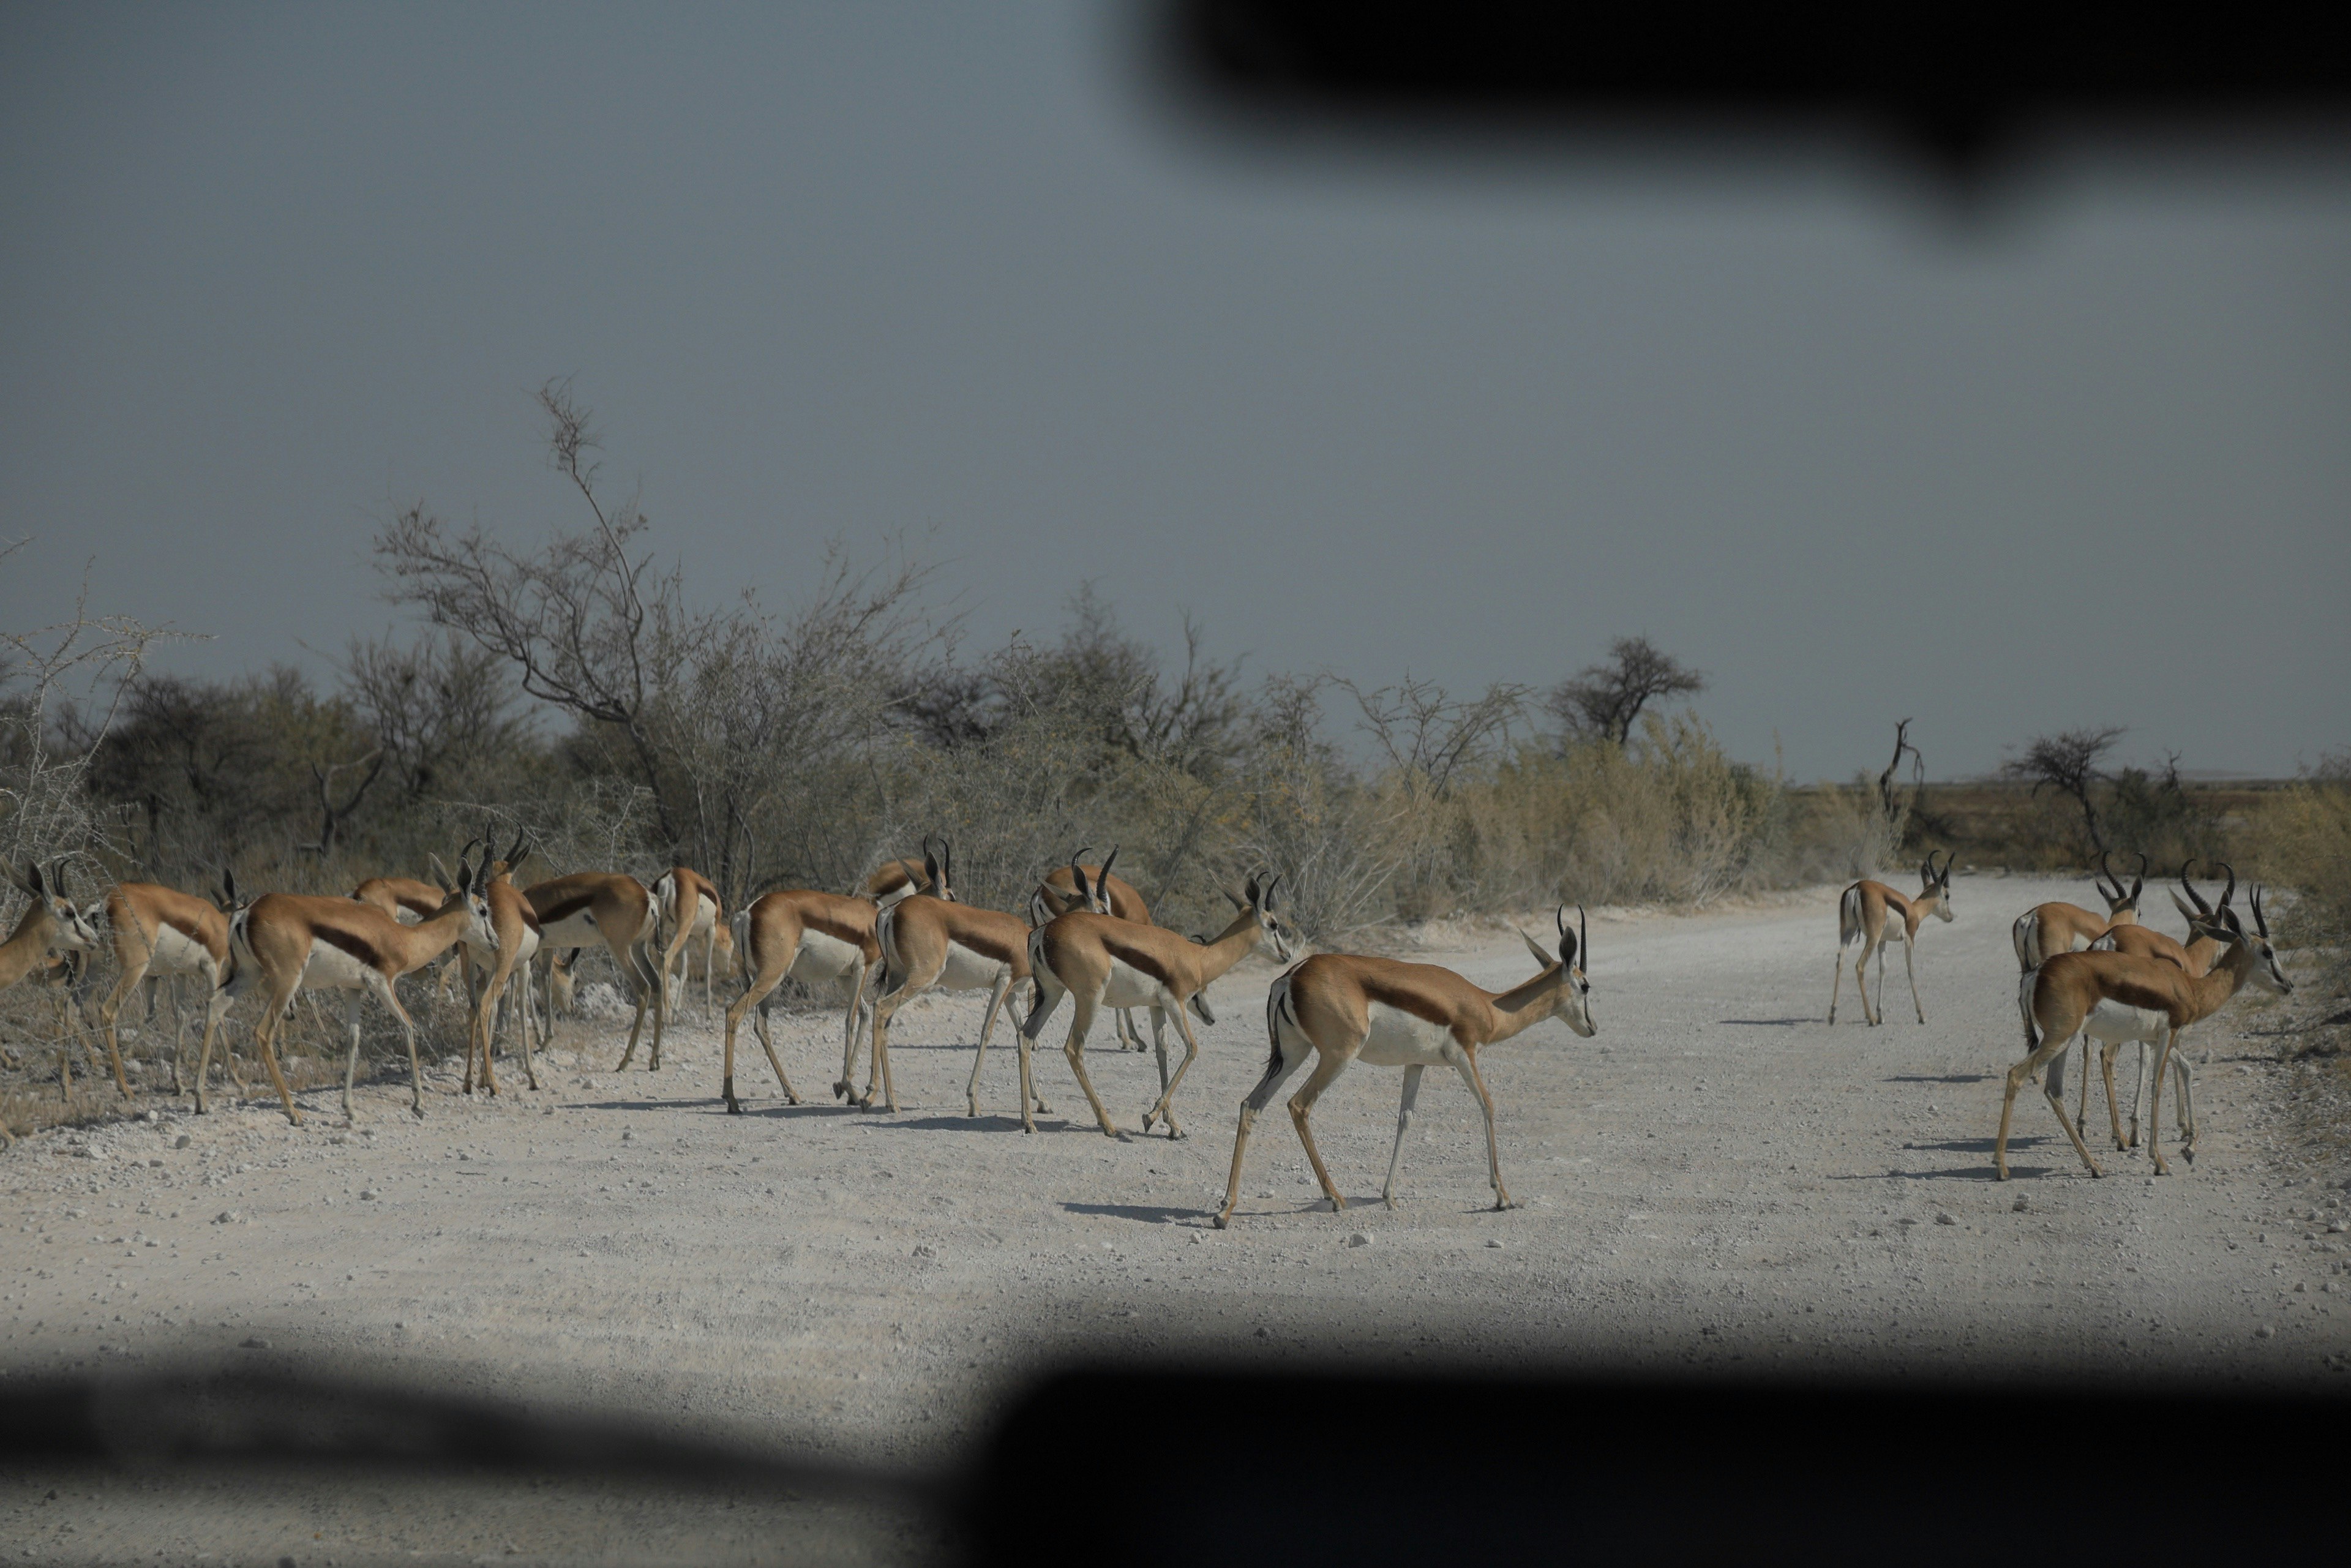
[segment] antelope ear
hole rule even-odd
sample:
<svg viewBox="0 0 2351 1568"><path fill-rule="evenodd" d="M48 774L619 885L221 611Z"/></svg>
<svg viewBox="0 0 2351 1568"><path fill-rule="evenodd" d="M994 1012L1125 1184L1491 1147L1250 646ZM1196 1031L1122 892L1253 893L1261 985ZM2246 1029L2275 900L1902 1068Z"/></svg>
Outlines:
<svg viewBox="0 0 2351 1568"><path fill-rule="evenodd" d="M1249 900L1227 888L1219 887L1218 891L1225 896L1237 911L1246 911L1250 905Z"/></svg>
<svg viewBox="0 0 2351 1568"><path fill-rule="evenodd" d="M428 865L445 892L451 889L455 884L446 867L435 852L428 852ZM464 861L461 854L461 865Z"/></svg>
<svg viewBox="0 0 2351 1568"><path fill-rule="evenodd" d="M29 863L26 873L20 884L36 898L46 898L41 868L37 861Z"/></svg>
<svg viewBox="0 0 2351 1568"><path fill-rule="evenodd" d="M1522 940L1538 963L1547 967L1553 962L1553 956L1533 938L1522 930L1513 926L1521 936Z"/></svg>
<svg viewBox="0 0 2351 1568"><path fill-rule="evenodd" d="M2178 912L2188 920L2192 927L2201 919L2200 913L2190 907L2176 891L2167 890Z"/></svg>

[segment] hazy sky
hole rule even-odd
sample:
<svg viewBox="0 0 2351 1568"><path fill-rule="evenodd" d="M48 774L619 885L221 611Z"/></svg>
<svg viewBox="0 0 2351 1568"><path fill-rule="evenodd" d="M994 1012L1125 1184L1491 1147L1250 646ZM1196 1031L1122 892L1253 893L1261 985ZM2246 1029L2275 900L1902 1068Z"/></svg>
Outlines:
<svg viewBox="0 0 2351 1568"><path fill-rule="evenodd" d="M1851 160L1714 169L1674 155L1390 159L1304 137L1253 155L1193 133L1144 88L1118 15L1081 6L885 7L11 7L0 12L0 536L37 538L0 575L0 616L37 620L91 561L98 605L214 634L169 667L225 675L387 626L366 542L389 510L416 499L528 538L572 512L545 465L529 392L567 372L608 434L608 476L642 495L693 584L715 599L747 582L793 603L827 539L904 535L959 591L976 640L1058 625L1070 591L1092 578L1138 632L1172 646L1184 607L1255 669L1547 683L1642 631L1712 674L1701 708L1737 753L1808 778L1881 766L1893 719L1907 715L1938 777L1980 771L2036 728L2126 723L2134 756L2179 749L2188 767L2280 773L2351 743L2351 162L2220 157L2167 172L2074 157L2006 223L1970 232Z"/></svg>

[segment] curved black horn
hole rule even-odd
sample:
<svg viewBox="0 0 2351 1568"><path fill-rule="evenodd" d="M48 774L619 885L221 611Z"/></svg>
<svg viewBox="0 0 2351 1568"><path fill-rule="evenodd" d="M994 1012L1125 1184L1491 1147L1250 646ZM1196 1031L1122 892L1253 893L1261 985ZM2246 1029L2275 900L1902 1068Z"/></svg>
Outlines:
<svg viewBox="0 0 2351 1568"><path fill-rule="evenodd" d="M2099 855L2099 868L2103 880L2099 884L2099 892L2117 902L2123 899L2122 885L2111 870L2108 852L2101 850ZM2105 883L2111 883L2113 890L2112 894L2105 894Z"/></svg>
<svg viewBox="0 0 2351 1568"><path fill-rule="evenodd" d="M2229 909L2236 883L2236 880L2232 867L2226 862L2213 862L2220 866L2227 877L2227 884L2219 901L2218 907L2223 910Z"/></svg>
<svg viewBox="0 0 2351 1568"><path fill-rule="evenodd" d="M2262 906L2262 885L2257 883L2252 887L2250 897L2251 906L2258 933L2265 941L2270 936Z"/></svg>
<svg viewBox="0 0 2351 1568"><path fill-rule="evenodd" d="M2134 903L2143 891L2147 871L2149 866L2149 859L2144 852L2138 852L2139 865L2135 876L2132 896Z"/></svg>
<svg viewBox="0 0 2351 1568"><path fill-rule="evenodd" d="M1588 966L1588 918L1583 906L1579 904L1579 956Z"/></svg>
<svg viewBox="0 0 2351 1568"><path fill-rule="evenodd" d="M2189 898L2201 915L2209 916L2212 912L2211 907L2189 882L2189 874L2195 862L2192 856L2184 861L2179 875L2181 884Z"/></svg>

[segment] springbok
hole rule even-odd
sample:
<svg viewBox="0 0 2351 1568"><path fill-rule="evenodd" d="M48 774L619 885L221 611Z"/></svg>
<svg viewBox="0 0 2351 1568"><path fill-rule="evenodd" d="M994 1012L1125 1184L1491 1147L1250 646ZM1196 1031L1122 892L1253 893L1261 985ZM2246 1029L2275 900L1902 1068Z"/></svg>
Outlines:
<svg viewBox="0 0 2351 1568"><path fill-rule="evenodd" d="M732 956L733 940L716 886L688 867L677 866L656 880L651 890L657 913L656 930L666 929L671 933L658 960L665 987L673 971L678 974L677 985L682 998L688 979L685 952L688 943L697 936L704 939L705 1013L712 1011L716 955L723 945Z"/></svg>
<svg viewBox="0 0 2351 1568"><path fill-rule="evenodd" d="M528 858L528 836L518 829L515 842L503 859L485 862L479 888L488 905L496 944L487 954L468 946L468 985L477 990L470 1026L463 1093L474 1093L473 1067L477 1040L485 1091L493 1097L499 1092L490 1061L499 1016L517 1017L528 1088L538 1091L532 1038L536 1025L530 982L532 962L541 945L541 925L527 894L514 885L511 873ZM519 984L518 1007L502 1008L510 988ZM486 858L494 850L494 840L485 838L483 852ZM475 984L476 969L486 973L477 988Z"/></svg>
<svg viewBox="0 0 2351 1568"><path fill-rule="evenodd" d="M277 1060L274 1040L298 989L344 990L350 1044L341 1104L347 1121L356 1121L351 1096L360 1051L362 996L373 992L403 1028L412 1071L412 1114L423 1119L422 1080L413 1020L399 1001L393 981L442 956L461 941L478 947L496 946L488 903L473 887L475 873L462 856L455 883L438 910L414 925L404 925L378 907L350 899L279 894L266 894L230 918L230 946L235 971L225 991L233 998L257 985L265 994L255 1039L291 1124L302 1122ZM206 1061L199 1058L194 1106L202 1113Z"/></svg>
<svg viewBox="0 0 2351 1568"><path fill-rule="evenodd" d="M1039 927L1073 908L1091 907L1099 913L1144 925L1153 925L1145 901L1132 884L1111 871L1119 852L1115 846L1100 866L1078 864L1089 851L1081 848L1069 867L1055 867L1030 896L1030 925ZM1119 1040L1126 1047L1138 1051L1147 1049L1130 1009L1115 1010ZM1092 891L1090 898L1081 898L1077 890L1077 875L1081 870Z"/></svg>
<svg viewBox="0 0 2351 1568"><path fill-rule="evenodd" d="M2028 1055L2009 1070L1993 1161L1999 1180L2010 1178L2005 1155L2014 1100L2021 1086L2080 1035L2105 1041L2159 1039L2153 1071L2153 1095L2147 1125L2150 1158L2157 1174L2169 1174L2159 1149L2159 1103L2165 1066L2182 1031L2218 1012L2248 980L2275 995L2292 992L2272 946L2257 885L2251 900L2258 935L2247 936L2240 923L2196 922L2194 933L2222 944L2222 952L2207 974L2197 977L2167 959L2121 952L2088 951L2056 955L2020 980L2019 1003ZM2103 1175L2063 1104L2062 1085L2043 1082L2043 1092L2093 1178Z"/></svg>
<svg viewBox="0 0 2351 1568"><path fill-rule="evenodd" d="M614 1071L625 1071L634 1055L649 1001L654 1017L649 1071L659 1071L665 1011L664 988L650 951L653 928L653 905L648 890L632 877L620 873L574 873L529 886L524 893L540 924L542 950L555 956L601 940L634 991L635 1011L624 1053ZM559 995L569 997L569 959L559 965L566 971L562 990L552 972L549 977L550 1010ZM559 961L550 956L551 971Z"/></svg>
<svg viewBox="0 0 2351 1568"><path fill-rule="evenodd" d="M931 835L925 833L923 844L924 852L921 862L904 857L888 861L862 881L858 892L872 902L884 909L918 894L932 892L937 885L935 879L929 878L921 868L935 863L931 847Z"/></svg>
<svg viewBox="0 0 2351 1568"><path fill-rule="evenodd" d="M909 896L879 911L875 936L884 969L883 993L872 1007L872 1055L866 1088L856 1103L870 1108L879 1083L888 1111L898 1111L887 1048L888 1027L896 1011L915 996L931 989L990 992L967 1095L967 1113L977 1115L977 1082L993 1027L1013 985L1030 977L1028 922L1019 915L966 905L953 893L950 846L942 840L939 855L925 852L930 891ZM855 1038L852 1031L841 1078L834 1086L836 1096L848 1097L853 1082Z"/></svg>
<svg viewBox="0 0 2351 1568"><path fill-rule="evenodd" d="M811 987L828 984L841 987L845 993L844 1080L848 1073L858 1031L867 1009L866 983L881 959L876 930L879 912L871 899L798 889L766 894L736 917L742 933L737 943L747 985L726 1013L723 1095L728 1113L741 1113L734 1084L735 1043L742 1018L756 1008L755 1030L789 1103L799 1103L773 1045L768 1018L772 992L788 977Z"/></svg>
<svg viewBox="0 0 2351 1568"><path fill-rule="evenodd" d="M46 981L53 977L52 952L89 952L99 947L100 939L89 913L74 905L64 893L62 879L55 862L46 870L35 862L21 877L9 867L8 881L31 895L31 902L5 943L0 943L0 991L28 978ZM61 1083L70 1088L69 1038L60 1033Z"/></svg>
<svg viewBox="0 0 2351 1568"><path fill-rule="evenodd" d="M229 967L228 911L238 907L233 873L224 866L220 903L152 883L120 883L107 895L105 911L120 976L99 1007L99 1021L119 1082L128 1096L120 1051L118 1019L124 1003L142 982L147 982L147 1018L153 1020L155 987L186 976L199 979L204 1004L204 1046L207 1049L223 1010L213 1007ZM175 985L169 993L173 1030L170 1063L172 1093L183 1092L180 1065L184 1022Z"/></svg>
<svg viewBox="0 0 2351 1568"><path fill-rule="evenodd" d="M1514 1207L1501 1176L1493 1102L1478 1065L1478 1051L1556 1017L1582 1038L1597 1033L1589 1010L1589 983L1577 960L1589 955L1582 907L1578 931L1566 926L1563 904L1555 917L1561 943L1556 959L1529 935L1520 933L1541 968L1537 976L1508 990L1491 993L1442 967L1358 956L1317 954L1276 978L1269 992L1267 1017L1271 1052L1266 1074L1242 1103L1225 1203L1214 1218L1219 1229L1228 1226L1239 1194L1246 1145L1258 1114L1312 1054L1316 1068L1288 1104L1294 1125L1333 1212L1347 1207L1311 1138L1309 1119L1313 1104L1353 1061L1405 1069L1396 1134L1381 1199L1393 1210L1401 1154L1425 1068L1447 1064L1458 1071L1481 1106L1485 1125L1496 1211Z"/></svg>
<svg viewBox="0 0 2351 1568"><path fill-rule="evenodd" d="M445 901L450 878L435 854L428 857L439 881L429 881L392 875L366 878L350 895L354 901L374 907L405 925L414 925L440 908ZM441 963L435 969L433 981L444 998L453 999L460 971L453 961Z"/></svg>
<svg viewBox="0 0 2351 1568"><path fill-rule="evenodd" d="M2018 917L2012 927L2012 942L2022 973L2037 967L2048 956L2059 952L2085 950L2112 927L2137 925L2147 861L2143 852L2134 883L2126 893L2102 852L2099 863L2104 879L2094 878L2094 884L2110 909L2105 917L2070 903L2050 901L2035 906Z"/></svg>
<svg viewBox="0 0 2351 1568"><path fill-rule="evenodd" d="M2217 909L2206 903L2188 879L2192 861L2183 864L2180 880L2193 906L2176 893L2170 894L2175 906L2189 923L2190 939L2184 944L2153 927L2138 923L2114 927L2093 945L2092 950L2126 952L2174 963L2193 977L2206 975L2225 947L2214 936L2198 933L2199 921L2215 927L2241 925L2231 905L2235 882L2232 869L2219 862L2229 879ZM2110 1108L2110 1126L2117 1149L2137 1147L2150 1042L2140 1040L2134 1076L2134 1105L2126 1141L2117 1120L2112 1064L2121 1043L2104 1041L2099 1061ZM2192 1071L2185 1049L2171 1053L2176 1092L2175 1120L2183 1141L2183 1153L2192 1155L2196 1139ZM2085 1060L2076 1125L2086 1134L2086 1110L2090 1076ZM2062 1080L2066 1058L2061 1054L2048 1069Z"/></svg>
<svg viewBox="0 0 2351 1568"><path fill-rule="evenodd" d="M1029 939L1029 966L1038 987L1038 999L1019 1034L1024 1130L1032 1132L1030 1048L1065 993L1072 998L1075 1011L1064 1051L1105 1135L1123 1138L1092 1083L1083 1061L1084 1040L1100 1007L1153 1009L1155 1036L1163 1017L1173 1017L1184 1039L1186 1053L1171 1080L1165 1075L1164 1035L1161 1051L1163 1088L1157 1102L1142 1117L1141 1129L1147 1135L1155 1121L1165 1117L1170 1139L1185 1136L1172 1112L1172 1101L1201 1049L1186 1012L1207 986L1262 945L1286 964L1291 956L1286 932L1273 908L1280 878L1263 885L1252 875L1242 896L1226 893L1238 914L1217 937L1200 944L1160 926L1142 925L1087 909L1075 909L1034 930ZM1082 898L1092 894L1081 873L1077 884Z"/></svg>
<svg viewBox="0 0 2351 1568"><path fill-rule="evenodd" d="M1883 1023L1884 946L1898 934L1904 946L1906 966L1919 1023L1926 1021L1917 988L1913 956L1916 936L1925 918L1930 914L1947 922L1955 919L1949 886L1952 861L1948 851L1945 867L1937 873L1931 851L1922 866L1921 892L1907 898L1888 885L1871 880L1859 881L1846 889L1839 901L1840 949L1827 1021L1834 1025L1845 954L1858 946L1855 966L1856 983L1866 1021L1873 1027ZM1880 1006L1873 1012L1866 986L1865 967L1873 952L1877 956Z"/></svg>

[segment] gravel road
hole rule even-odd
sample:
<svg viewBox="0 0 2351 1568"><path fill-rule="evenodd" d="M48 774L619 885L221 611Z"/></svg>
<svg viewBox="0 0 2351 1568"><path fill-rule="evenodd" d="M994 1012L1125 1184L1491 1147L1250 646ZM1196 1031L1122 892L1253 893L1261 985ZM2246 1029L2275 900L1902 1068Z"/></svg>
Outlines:
<svg viewBox="0 0 2351 1568"><path fill-rule="evenodd" d="M2268 1038L2296 1007L2244 996L2198 1041L2201 1149L2158 1180L2141 1154L2100 1153L2107 1178L2089 1180L2035 1091L2020 1096L2010 1184L1991 1179L2002 1071L2022 1054L2008 924L2026 905L2085 885L1962 875L1955 924L1925 930L1918 964L1929 1024L1912 1022L1896 956L1884 1028L1823 1022L1834 950L1834 889L1699 916L1598 913L1592 924L1594 1040L1546 1024L1486 1058L1516 1212L1489 1213L1480 1123L1466 1089L1431 1074L1406 1151L1398 1212L1378 1204L1399 1076L1358 1068L1320 1103L1316 1135L1352 1207L1330 1213L1279 1110L1260 1121L1232 1229L1213 1230L1238 1103L1265 1064L1261 963L1220 980L1203 1055L1178 1103L1190 1138L1112 1142L1094 1130L1057 1048L1038 1059L1053 1116L1019 1132L1012 1051L991 1049L980 1119L962 1114L977 999L933 998L903 1011L892 1032L902 1114L781 1102L756 1046L737 1067L749 1113L729 1118L718 1103L718 1037L692 1007L658 1073L613 1074L622 1025L568 1025L544 1092L465 1102L444 1071L421 1124L403 1113L405 1067L363 1096L359 1127L340 1126L331 1089L310 1092L299 1131L266 1103L29 1138L0 1160L0 1364L13 1375L209 1361L304 1365L481 1393L568 1399L867 1461L950 1463L1007 1385L1050 1357L1201 1349L1271 1361L1908 1374L1955 1370L2215 1376L2342 1390L2351 1336L2342 1143L2316 1144ZM26 1478L0 1482L0 1532L60 1559L134 1544L131 1513L62 1510ZM1425 934L1419 956L1499 987L1531 968L1516 936L1490 928ZM1097 1041L1089 1061L1107 1103L1131 1130L1158 1086L1151 1060ZM822 1092L839 1065L831 1015L776 1015L797 1085ZM461 1552L503 1526L423 1522L413 1550Z"/></svg>

